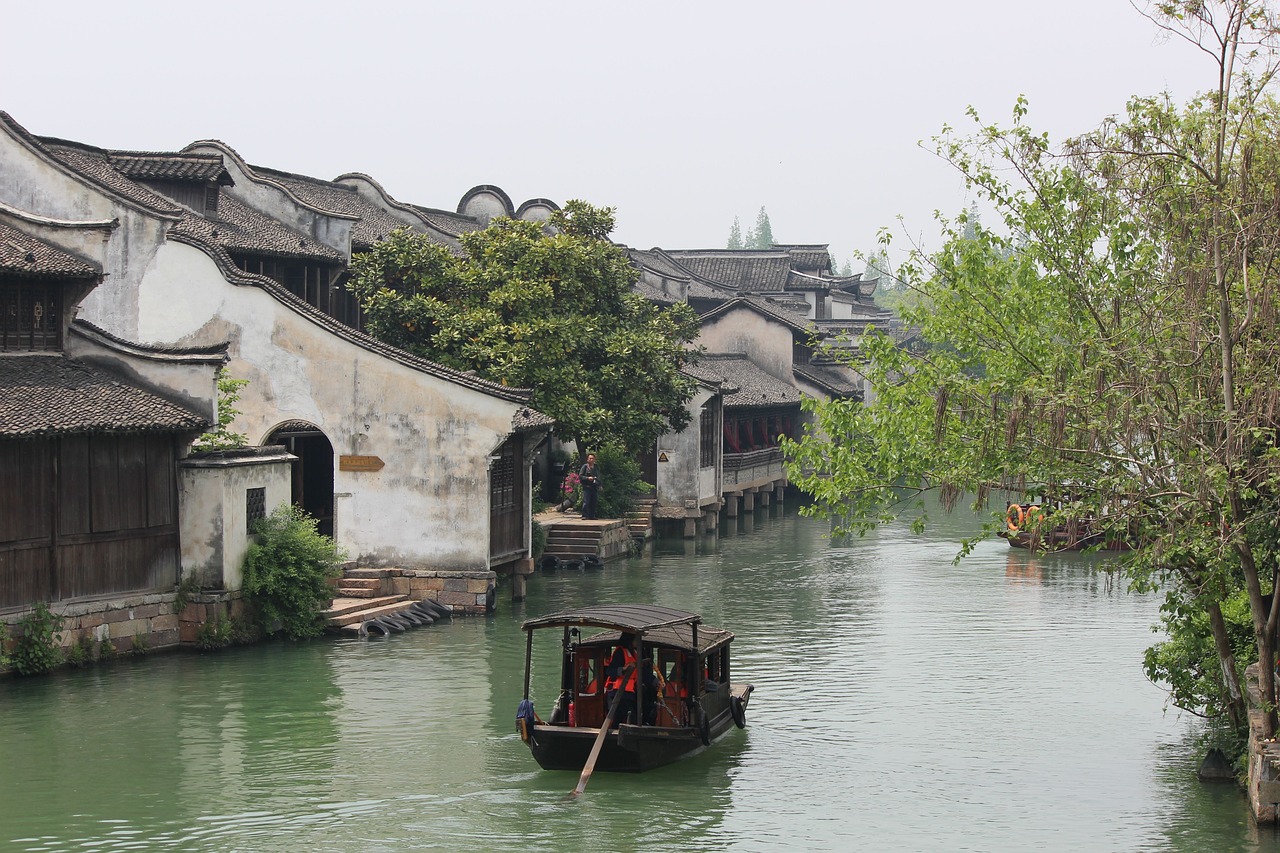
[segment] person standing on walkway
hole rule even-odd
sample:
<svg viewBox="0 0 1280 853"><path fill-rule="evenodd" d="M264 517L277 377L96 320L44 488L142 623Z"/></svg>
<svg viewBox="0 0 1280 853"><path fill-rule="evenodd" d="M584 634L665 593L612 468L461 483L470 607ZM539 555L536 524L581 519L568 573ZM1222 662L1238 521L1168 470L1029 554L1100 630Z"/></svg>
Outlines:
<svg viewBox="0 0 1280 853"><path fill-rule="evenodd" d="M589 453L585 464L580 468L579 475L583 495L582 512L582 518L589 520L597 519L600 484L599 472L594 454Z"/></svg>

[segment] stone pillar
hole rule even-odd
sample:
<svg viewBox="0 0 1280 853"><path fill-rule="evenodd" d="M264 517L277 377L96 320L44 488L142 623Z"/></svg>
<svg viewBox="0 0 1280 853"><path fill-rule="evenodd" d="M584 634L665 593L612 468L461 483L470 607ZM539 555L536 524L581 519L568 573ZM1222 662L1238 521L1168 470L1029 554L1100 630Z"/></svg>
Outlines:
<svg viewBox="0 0 1280 853"><path fill-rule="evenodd" d="M704 512L704 528L707 533L714 533L718 528L718 523L719 515L718 511L713 508Z"/></svg>
<svg viewBox="0 0 1280 853"><path fill-rule="evenodd" d="M535 561L531 558L521 558L514 566L511 574L512 584L512 602L525 601L527 590L527 578L535 572Z"/></svg>
<svg viewBox="0 0 1280 853"><path fill-rule="evenodd" d="M732 493L725 496L726 504L726 513L729 518L736 518L739 513L739 502L738 495Z"/></svg>
<svg viewBox="0 0 1280 853"><path fill-rule="evenodd" d="M742 509L744 513L750 513L754 511L755 507L755 495L753 491L744 491L742 495Z"/></svg>
<svg viewBox="0 0 1280 853"><path fill-rule="evenodd" d="M690 517L686 517L684 523L683 536L687 539L696 537L698 532L697 529L697 519Z"/></svg>
<svg viewBox="0 0 1280 853"><path fill-rule="evenodd" d="M772 492L768 490L761 490L758 495L761 508L768 508L770 505L770 500Z"/></svg>

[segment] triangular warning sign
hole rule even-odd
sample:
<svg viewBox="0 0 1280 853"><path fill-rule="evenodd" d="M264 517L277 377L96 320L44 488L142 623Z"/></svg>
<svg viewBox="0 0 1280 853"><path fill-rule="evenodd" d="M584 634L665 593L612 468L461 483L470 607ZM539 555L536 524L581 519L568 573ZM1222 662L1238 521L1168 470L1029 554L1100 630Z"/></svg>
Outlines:
<svg viewBox="0 0 1280 853"><path fill-rule="evenodd" d="M660 452L658 458L658 462L668 462L669 460L666 452Z"/></svg>

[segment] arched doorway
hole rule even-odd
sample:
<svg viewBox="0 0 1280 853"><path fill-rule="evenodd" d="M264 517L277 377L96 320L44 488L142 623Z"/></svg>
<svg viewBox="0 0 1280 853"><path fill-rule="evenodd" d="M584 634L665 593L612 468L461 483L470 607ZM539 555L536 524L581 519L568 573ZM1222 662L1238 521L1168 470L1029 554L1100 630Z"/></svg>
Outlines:
<svg viewBox="0 0 1280 853"><path fill-rule="evenodd" d="M298 459L292 470L292 501L317 520L319 532L327 536L334 536L334 455L332 445L324 434L312 424L300 421L292 421L281 425L272 431L264 443L270 445L282 445Z"/></svg>

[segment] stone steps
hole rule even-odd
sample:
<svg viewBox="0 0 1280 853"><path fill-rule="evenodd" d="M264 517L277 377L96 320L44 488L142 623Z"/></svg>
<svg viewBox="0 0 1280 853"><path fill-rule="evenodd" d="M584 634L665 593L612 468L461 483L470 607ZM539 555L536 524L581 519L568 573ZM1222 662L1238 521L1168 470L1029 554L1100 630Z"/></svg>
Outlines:
<svg viewBox="0 0 1280 853"><path fill-rule="evenodd" d="M336 589L337 597L370 599L380 596L383 584L383 580L379 578L349 578L345 577L339 580Z"/></svg>
<svg viewBox="0 0 1280 853"><path fill-rule="evenodd" d="M329 624L338 627L399 610L412 605L413 601L403 594L370 598L352 598L342 597L336 598L328 609L322 611L321 614Z"/></svg>

